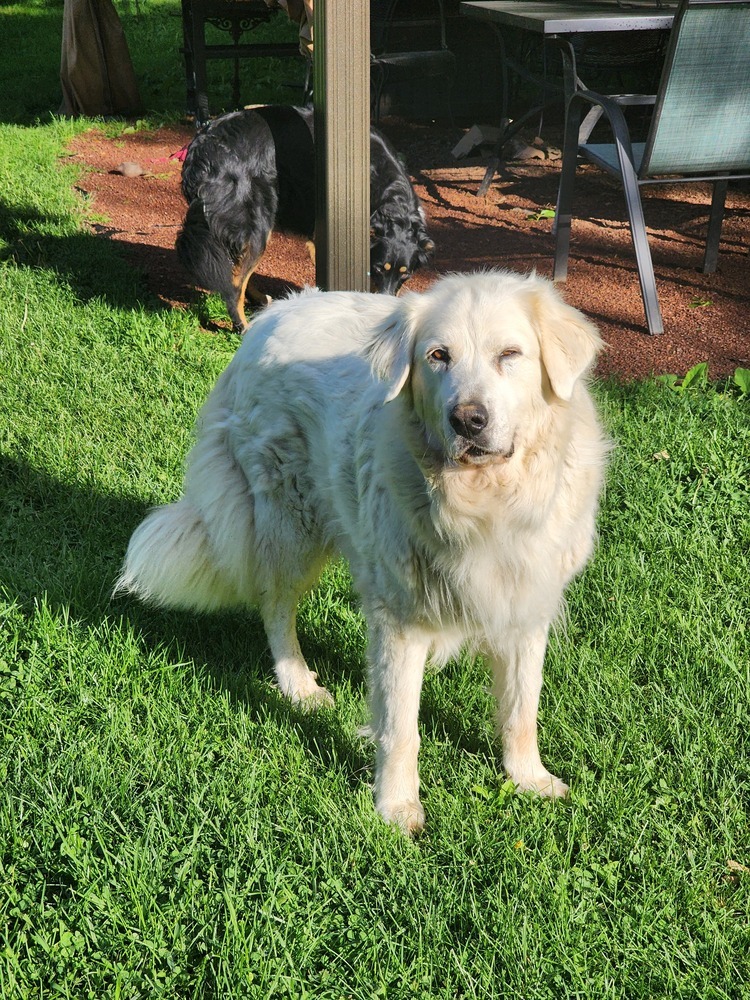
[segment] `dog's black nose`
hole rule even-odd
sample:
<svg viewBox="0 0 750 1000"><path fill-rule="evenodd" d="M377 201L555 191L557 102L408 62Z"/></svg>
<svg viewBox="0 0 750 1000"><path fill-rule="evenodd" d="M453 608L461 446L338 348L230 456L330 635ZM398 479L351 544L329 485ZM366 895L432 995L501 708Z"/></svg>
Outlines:
<svg viewBox="0 0 750 1000"><path fill-rule="evenodd" d="M489 415L485 406L480 403L467 403L456 405L451 412L449 418L450 425L456 433L468 439L478 436L487 426L489 419Z"/></svg>

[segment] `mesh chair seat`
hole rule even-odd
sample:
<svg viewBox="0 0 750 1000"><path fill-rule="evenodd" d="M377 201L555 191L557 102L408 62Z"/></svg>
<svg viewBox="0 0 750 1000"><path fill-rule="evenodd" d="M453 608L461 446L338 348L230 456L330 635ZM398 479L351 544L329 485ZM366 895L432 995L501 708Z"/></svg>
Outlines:
<svg viewBox="0 0 750 1000"><path fill-rule="evenodd" d="M620 175L619 156L615 144L593 143L585 143L580 148L587 159L603 169L615 175ZM640 171L646 144L643 142L631 144L633 156L633 164L637 175Z"/></svg>

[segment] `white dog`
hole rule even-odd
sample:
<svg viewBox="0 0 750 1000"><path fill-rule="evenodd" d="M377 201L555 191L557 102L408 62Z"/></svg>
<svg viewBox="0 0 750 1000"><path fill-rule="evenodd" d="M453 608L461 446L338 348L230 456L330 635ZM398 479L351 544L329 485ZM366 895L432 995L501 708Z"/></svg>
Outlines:
<svg viewBox="0 0 750 1000"><path fill-rule="evenodd" d="M376 807L383 817L412 832L424 826L417 769L419 701L426 659L443 663L466 644L485 654L492 669L505 770L518 788L561 797L568 787L543 766L537 745L537 715L548 629L560 610L564 587L589 559L607 446L583 377L602 345L595 328L543 279L495 272L445 277L424 294L393 298L360 293L307 291L269 307L251 325L239 349L202 408L181 501L153 510L133 534L117 587L156 604L208 611L229 605L259 605L281 691L294 702L333 704L303 660L295 629L296 605L334 552L347 557L369 627L369 672L373 735L378 745L375 782Z"/></svg>

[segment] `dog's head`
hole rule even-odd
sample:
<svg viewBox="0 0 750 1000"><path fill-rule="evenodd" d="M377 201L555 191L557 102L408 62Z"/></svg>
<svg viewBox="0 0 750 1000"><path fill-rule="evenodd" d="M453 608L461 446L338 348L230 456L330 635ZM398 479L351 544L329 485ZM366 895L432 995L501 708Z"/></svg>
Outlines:
<svg viewBox="0 0 750 1000"><path fill-rule="evenodd" d="M395 295L418 268L426 264L434 248L434 244L427 232L421 211L393 217L380 209L372 215L370 234L370 269L372 292Z"/></svg>
<svg viewBox="0 0 750 1000"><path fill-rule="evenodd" d="M407 394L409 406L420 424L428 452L450 464L476 466L508 461L520 446L529 446L551 407L564 407L574 396L577 382L590 366L602 344L595 328L582 314L564 302L551 283L534 275L524 277L505 272L490 272L471 275L454 275L438 282L425 294L404 296L395 315L371 350L373 365L391 381L386 402Z"/></svg>

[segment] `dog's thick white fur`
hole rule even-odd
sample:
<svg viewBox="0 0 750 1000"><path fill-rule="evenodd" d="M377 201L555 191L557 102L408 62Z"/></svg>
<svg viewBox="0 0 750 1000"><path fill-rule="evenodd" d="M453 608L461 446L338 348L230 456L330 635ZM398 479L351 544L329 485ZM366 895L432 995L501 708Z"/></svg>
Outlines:
<svg viewBox="0 0 750 1000"><path fill-rule="evenodd" d="M208 611L229 605L259 605L282 692L296 703L333 704L302 658L295 627L296 604L333 553L347 557L369 627L368 655L373 735L378 744L374 796L381 815L411 832L424 826L417 767L419 701L426 659L444 663L466 643L485 654L492 670L504 767L517 788L564 796L568 787L544 767L537 746L537 715L548 630L560 609L564 587L590 558L607 447L584 377L602 344L594 327L541 277L487 272L441 279L426 293L395 298L359 293L307 291L271 306L253 321L235 357L219 379L201 412L181 500L152 511L132 536L117 588L158 604Z"/></svg>

